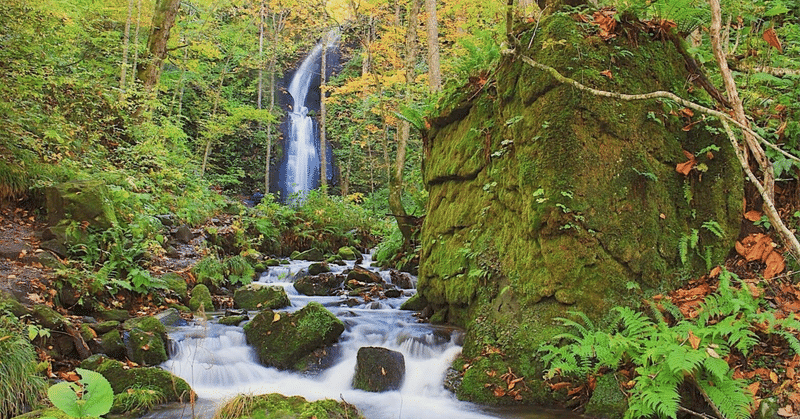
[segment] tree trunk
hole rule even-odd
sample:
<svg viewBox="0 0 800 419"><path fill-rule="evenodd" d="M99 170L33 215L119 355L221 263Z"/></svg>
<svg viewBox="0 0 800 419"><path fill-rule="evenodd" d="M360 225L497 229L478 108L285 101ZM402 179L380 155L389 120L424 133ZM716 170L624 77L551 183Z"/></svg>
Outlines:
<svg viewBox="0 0 800 419"><path fill-rule="evenodd" d="M159 0L156 5L152 22L152 29L148 39L148 47L143 60L139 65L137 72L137 77L142 83L146 97L153 93L161 75L162 65L168 51L167 48L170 32L180 8L180 0ZM140 116L145 111L146 105L141 104L134 113L134 116Z"/></svg>
<svg viewBox="0 0 800 419"><path fill-rule="evenodd" d="M402 200L403 188L403 174L406 157L406 150L410 134L410 122L403 120L398 137L397 148L394 165L389 184L389 204L390 210L395 217L399 228L403 236L405 246L409 246L413 232L413 226L403 206ZM407 105L412 103L412 87L414 80L414 69L416 61L417 23L417 17L420 7L420 0L411 0L407 18L408 22L406 37L405 77L406 85L406 94L405 101Z"/></svg>
<svg viewBox="0 0 800 419"><path fill-rule="evenodd" d="M436 9L436 0L425 0L425 4L427 15L427 21L426 25L427 33L429 78L429 85L432 91L440 91L442 82L441 78L438 33L438 25Z"/></svg>
<svg viewBox="0 0 800 419"><path fill-rule="evenodd" d="M123 55L120 73L119 90L120 88L119 99L120 101L124 100L126 88L127 76L128 56L130 40L130 29L132 17L133 0L128 0L128 11L125 26L123 40Z"/></svg>
<svg viewBox="0 0 800 419"><path fill-rule="evenodd" d="M136 77L136 71L134 71L138 68L139 56L139 36L141 25L141 6L142 0L137 0L137 10L136 27L134 33L133 44L134 54L131 68L135 70L131 72L131 80L128 85L135 83Z"/></svg>
<svg viewBox="0 0 800 419"><path fill-rule="evenodd" d="M326 126L326 95L325 91L326 87L327 60L328 34L324 33L322 40L323 47L321 52L320 79L320 188L323 194L327 194L327 149Z"/></svg>

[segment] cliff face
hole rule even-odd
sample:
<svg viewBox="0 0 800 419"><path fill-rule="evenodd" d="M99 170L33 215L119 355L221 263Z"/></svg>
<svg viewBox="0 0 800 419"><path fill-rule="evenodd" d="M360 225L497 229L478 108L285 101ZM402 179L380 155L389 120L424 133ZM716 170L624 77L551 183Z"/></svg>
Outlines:
<svg viewBox="0 0 800 419"><path fill-rule="evenodd" d="M580 310L600 321L613 305L636 304L644 296L720 263L738 234L742 202L742 176L730 145L703 121L684 131L690 121L677 104L663 101L626 102L596 97L555 81L551 76L510 57L505 59L486 84L471 84L454 96L431 126L425 148L424 179L430 195L422 236L422 250L418 287L420 295L434 310L433 320L454 323L468 328L463 357L457 364L468 364L458 396L483 403L510 402L519 396L528 402L545 402L550 396L533 379L541 377L536 356L537 345L559 332L553 317L569 317L569 311ZM671 43L657 41L642 33L634 43L628 39L603 40L587 34L568 16L554 16L541 23L525 55L559 70L563 74L595 88L632 94L666 90L687 98L691 87L682 57ZM509 366L515 375L528 377L528 391L499 397L488 371L506 372ZM684 150L697 156L698 165L687 177L676 172L676 165L688 160ZM530 30L520 37L524 49L535 31Z"/></svg>

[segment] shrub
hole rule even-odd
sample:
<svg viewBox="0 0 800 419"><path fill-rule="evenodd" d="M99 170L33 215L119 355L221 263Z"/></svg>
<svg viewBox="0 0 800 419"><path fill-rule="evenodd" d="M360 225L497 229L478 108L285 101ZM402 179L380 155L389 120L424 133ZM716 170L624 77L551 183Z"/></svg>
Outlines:
<svg viewBox="0 0 800 419"><path fill-rule="evenodd" d="M36 356L31 342L24 338L27 334L22 332L19 325L13 323L10 316L0 317L0 378L0 417L13 417L23 413L27 410L38 406L46 397L47 384L44 378L35 374L35 362Z"/></svg>

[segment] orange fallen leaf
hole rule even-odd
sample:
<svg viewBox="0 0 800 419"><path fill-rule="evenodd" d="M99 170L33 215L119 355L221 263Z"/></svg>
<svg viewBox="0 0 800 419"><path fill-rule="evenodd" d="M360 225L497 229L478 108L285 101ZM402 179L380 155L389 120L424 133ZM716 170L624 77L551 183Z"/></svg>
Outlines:
<svg viewBox="0 0 800 419"><path fill-rule="evenodd" d="M719 266L717 266L711 270L709 274L710 277L714 278L718 276L721 272L721 267Z"/></svg>
<svg viewBox="0 0 800 419"><path fill-rule="evenodd" d="M570 387L570 383L568 382L560 382L551 385L551 390L555 391L566 388Z"/></svg>
<svg viewBox="0 0 800 419"><path fill-rule="evenodd" d="M760 388L761 382L759 381L755 381L747 386L749 391L753 396L757 395L758 392Z"/></svg>
<svg viewBox="0 0 800 419"><path fill-rule="evenodd" d="M769 279L773 278L785 269L785 260L783 256L776 251L771 251L767 256L765 261L766 267L764 273L764 278Z"/></svg>
<svg viewBox="0 0 800 419"><path fill-rule="evenodd" d="M791 405L787 405L787 406L779 408L777 414L783 417L789 417L793 416L793 409Z"/></svg>
<svg viewBox="0 0 800 419"><path fill-rule="evenodd" d="M745 219L746 219L753 222L758 221L761 219L762 213L759 211L752 210L747 212L744 215Z"/></svg>
<svg viewBox="0 0 800 419"><path fill-rule="evenodd" d="M773 383L777 384L778 382L778 378L777 374L773 371L770 371L769 374L769 378Z"/></svg>
<svg viewBox="0 0 800 419"><path fill-rule="evenodd" d="M493 392L496 398L497 397L501 397L505 396L506 392L503 388L499 387L496 387Z"/></svg>
<svg viewBox="0 0 800 419"><path fill-rule="evenodd" d="M601 75L605 76L610 79L613 79L613 76L610 70L605 70L600 72Z"/></svg>
<svg viewBox="0 0 800 419"><path fill-rule="evenodd" d="M783 52L782 46L773 27L766 29L762 36L762 37L769 45L778 49L780 53L784 53Z"/></svg>
<svg viewBox="0 0 800 419"><path fill-rule="evenodd" d="M676 164L676 171L684 175L684 176L688 176L688 175L697 163L695 158L693 154L685 150L682 151L688 160L687 162Z"/></svg>
<svg viewBox="0 0 800 419"><path fill-rule="evenodd" d="M701 340L700 338L693 334L693 333L690 329L689 333L688 340L693 349L696 350L699 348L699 344Z"/></svg>

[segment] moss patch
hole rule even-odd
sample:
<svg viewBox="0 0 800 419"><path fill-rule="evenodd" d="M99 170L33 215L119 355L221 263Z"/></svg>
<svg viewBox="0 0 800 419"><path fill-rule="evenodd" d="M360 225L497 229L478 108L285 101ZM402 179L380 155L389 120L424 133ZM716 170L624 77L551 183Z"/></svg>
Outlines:
<svg viewBox="0 0 800 419"><path fill-rule="evenodd" d="M288 397L275 393L255 396L238 396L221 408L217 416L221 419L236 419L240 418L257 419L281 419L286 418L309 419L313 418L322 419L362 419L363 417L354 406L344 402L339 402L329 399L310 402L299 396Z"/></svg>

